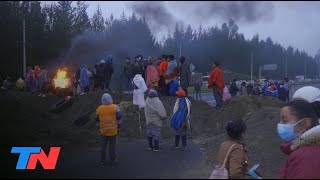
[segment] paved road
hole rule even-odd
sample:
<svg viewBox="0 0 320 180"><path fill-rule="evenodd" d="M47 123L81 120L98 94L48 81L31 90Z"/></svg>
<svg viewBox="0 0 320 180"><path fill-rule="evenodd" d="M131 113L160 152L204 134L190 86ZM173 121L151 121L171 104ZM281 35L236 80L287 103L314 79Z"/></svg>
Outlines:
<svg viewBox="0 0 320 180"><path fill-rule="evenodd" d="M87 150L82 150L78 152L66 153L61 152L59 161L56 172L54 173L54 177L73 178L149 178L187 178L193 175L187 174L189 170L194 170L198 168L201 172L202 153L200 151L200 146L189 142L188 149L186 152L179 150L174 151L169 149L173 142L164 142L162 146L164 150L163 152L150 152L146 150L146 141L138 140L131 143L119 143L117 149L119 164L115 167L111 167L108 165L104 167L99 165L99 156L100 154L99 149ZM208 176L204 174L202 178L206 178ZM196 178L201 178L201 173L200 176L196 176Z"/></svg>

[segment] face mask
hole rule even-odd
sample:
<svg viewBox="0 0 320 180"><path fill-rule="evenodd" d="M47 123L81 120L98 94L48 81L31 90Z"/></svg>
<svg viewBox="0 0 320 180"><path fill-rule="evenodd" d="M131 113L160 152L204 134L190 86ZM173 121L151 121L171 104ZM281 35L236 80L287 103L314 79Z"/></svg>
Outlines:
<svg viewBox="0 0 320 180"><path fill-rule="evenodd" d="M296 139L301 136L302 132L301 132L297 134L294 133L294 127L299 123L305 119L303 119L294 124L284 124L278 123L277 129L278 133L281 138L282 139L286 142L290 142L294 140L295 139Z"/></svg>

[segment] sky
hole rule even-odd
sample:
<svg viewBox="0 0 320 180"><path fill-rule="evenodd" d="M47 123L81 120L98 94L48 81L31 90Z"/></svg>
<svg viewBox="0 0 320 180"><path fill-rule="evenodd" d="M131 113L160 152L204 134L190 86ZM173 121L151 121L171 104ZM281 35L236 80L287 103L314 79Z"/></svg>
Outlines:
<svg viewBox="0 0 320 180"><path fill-rule="evenodd" d="M185 27L189 24L196 29L201 25L204 28L217 25L219 27L230 18L235 19L235 23L239 26L239 32L244 34L246 39L251 39L254 35L259 34L261 40L269 37L275 42L279 43L285 47L291 46L300 50L307 52L309 55L314 56L320 48L320 2L312 1L307 2L301 1L294 1L290 2L282 1L260 2L219 2L197 1L192 2L174 1L145 2L133 1L88 1L89 6L87 12L91 18L99 5L104 17L109 17L111 13L116 17L120 17L123 11L127 16L131 15L134 9L140 14L144 14L149 24L152 31L158 40L162 39L164 35L167 35L168 31L173 32L176 22L183 23ZM163 26L158 24L163 21L158 17L163 17L167 23ZM157 21L150 20L150 18L158 18Z"/></svg>

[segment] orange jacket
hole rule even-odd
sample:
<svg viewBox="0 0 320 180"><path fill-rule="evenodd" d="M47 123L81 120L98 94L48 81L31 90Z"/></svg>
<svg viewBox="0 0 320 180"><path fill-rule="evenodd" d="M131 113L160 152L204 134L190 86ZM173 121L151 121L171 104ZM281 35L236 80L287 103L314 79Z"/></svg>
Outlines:
<svg viewBox="0 0 320 180"><path fill-rule="evenodd" d="M103 105L99 106L96 112L99 117L99 123L100 133L105 136L114 136L118 134L118 123L116 117L117 109L117 105L113 104L108 104L110 105Z"/></svg>
<svg viewBox="0 0 320 180"><path fill-rule="evenodd" d="M217 85L218 87L219 92L222 93L225 86L223 75L221 70L220 67L215 67L211 73L210 77L208 81L208 87L209 89L213 88L214 85Z"/></svg>
<svg viewBox="0 0 320 180"><path fill-rule="evenodd" d="M158 68L159 70L159 75L160 77L165 75L168 65L168 61L166 60L164 61L162 61L159 66Z"/></svg>

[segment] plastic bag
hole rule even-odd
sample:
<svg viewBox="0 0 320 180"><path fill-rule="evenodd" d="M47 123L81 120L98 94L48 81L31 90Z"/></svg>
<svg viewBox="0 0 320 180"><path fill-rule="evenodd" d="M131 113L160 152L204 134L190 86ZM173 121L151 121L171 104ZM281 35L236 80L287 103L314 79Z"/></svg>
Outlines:
<svg viewBox="0 0 320 180"><path fill-rule="evenodd" d="M223 96L222 100L225 101L229 100L231 97L231 93L230 95L229 90L226 86L223 90Z"/></svg>

